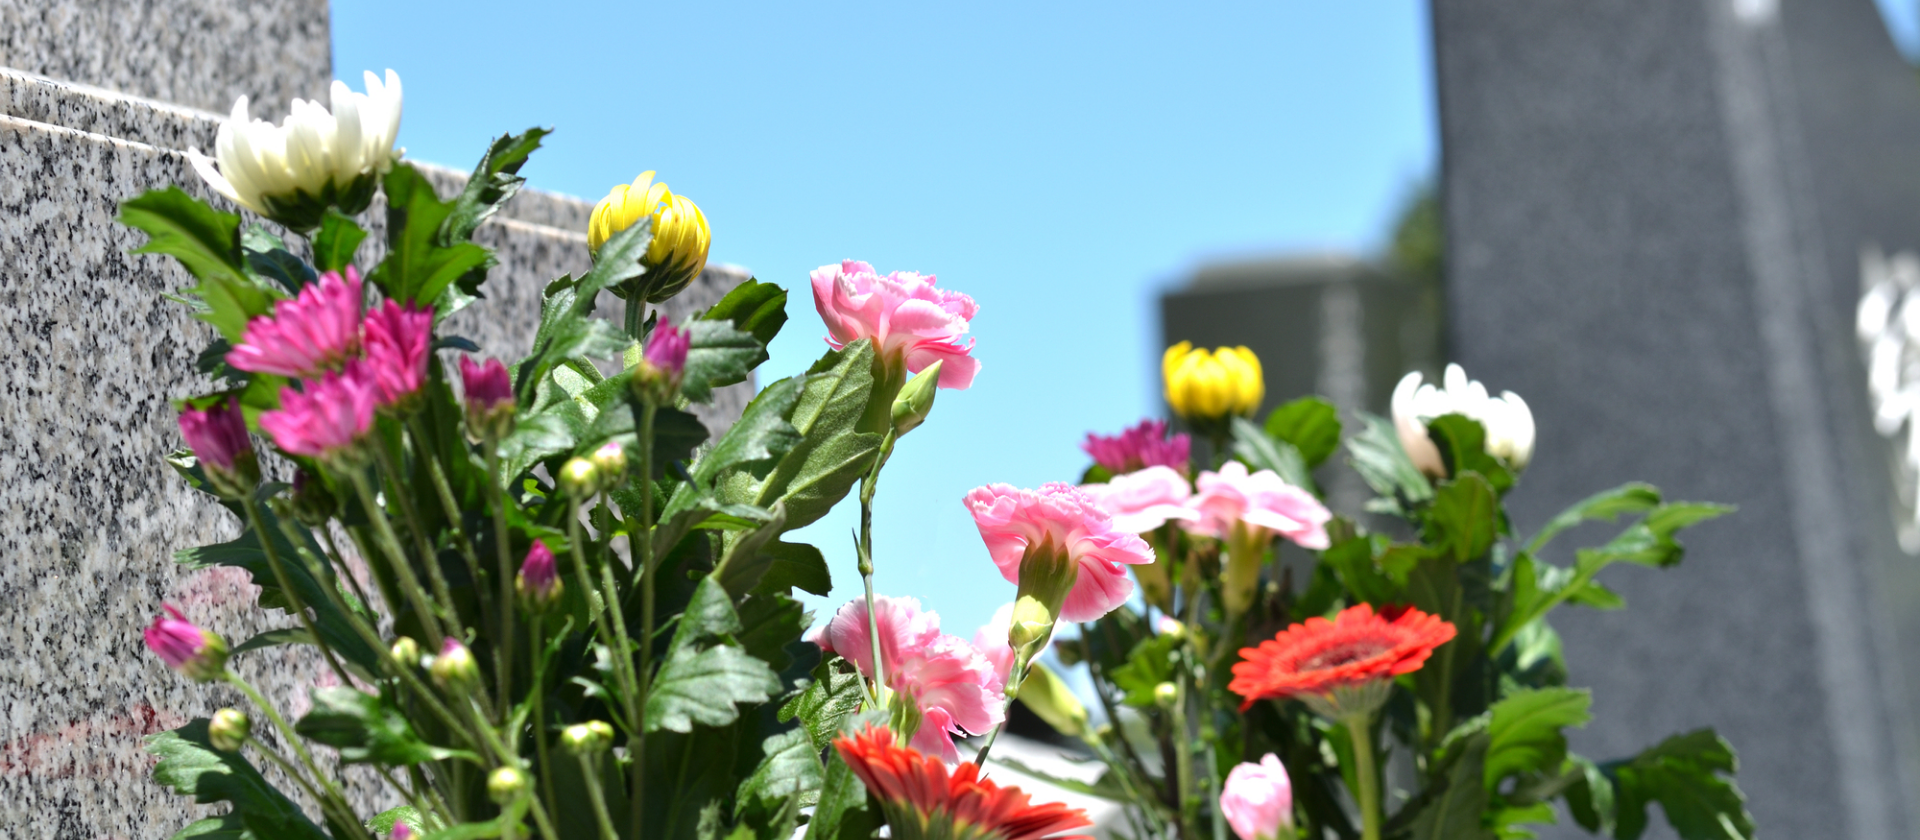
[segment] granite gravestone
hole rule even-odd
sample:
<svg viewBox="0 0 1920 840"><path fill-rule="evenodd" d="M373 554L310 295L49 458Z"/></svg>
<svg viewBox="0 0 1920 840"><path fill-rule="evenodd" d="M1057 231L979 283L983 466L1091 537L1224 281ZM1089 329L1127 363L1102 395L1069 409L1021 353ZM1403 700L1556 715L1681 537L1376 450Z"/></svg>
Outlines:
<svg viewBox="0 0 1920 840"><path fill-rule="evenodd" d="M320 0L26 3L0 0L0 395L0 548L0 752L0 836L28 838L162 837L208 811L153 784L140 738L240 701L236 693L205 690L169 672L141 646L140 631L166 600L234 644L292 619L253 608L253 590L242 575L184 571L170 560L175 550L232 538L235 519L184 485L161 460L181 442L169 400L204 390L193 360L212 332L164 295L192 284L169 258L129 254L145 237L114 222L120 200L172 183L210 199L182 150L210 148L222 116L240 92L270 103L253 114L277 119L291 97L324 98L330 76L326 7ZM489 298L452 318L446 330L474 339L491 355L514 356L527 350L545 282L588 267L584 233L590 203L527 189L476 235L501 259L486 288ZM286 647L236 656L234 667L295 711L326 669ZM665 313L674 319L709 305L746 274L714 266ZM703 417L717 430L741 410L751 385L732 386ZM421 165L444 196L464 182L460 171ZM362 779L356 789L367 807L380 804L384 793ZM377 231L358 254L363 267L380 257Z"/></svg>
<svg viewBox="0 0 1920 840"><path fill-rule="evenodd" d="M1764 837L1911 838L1916 794L1914 716L1920 708L1920 561L1900 550L1896 451L1876 430L1854 321L1861 297L1861 248L1911 249L1920 242L1920 84L1895 51L1870 0L1687 0L1683 2L1433 0L1441 120L1450 352L1474 377L1525 396L1540 427L1536 454L1514 499L1514 525L1524 534L1585 494L1635 478L1655 482L1673 498L1733 502L1738 514L1689 533L1689 559L1675 570L1614 569L1603 576L1628 602L1625 612L1566 611L1558 620L1575 683L1594 687L1596 721L1573 738L1575 749L1596 759L1628 754L1671 734L1713 725L1739 750L1741 784Z"/></svg>

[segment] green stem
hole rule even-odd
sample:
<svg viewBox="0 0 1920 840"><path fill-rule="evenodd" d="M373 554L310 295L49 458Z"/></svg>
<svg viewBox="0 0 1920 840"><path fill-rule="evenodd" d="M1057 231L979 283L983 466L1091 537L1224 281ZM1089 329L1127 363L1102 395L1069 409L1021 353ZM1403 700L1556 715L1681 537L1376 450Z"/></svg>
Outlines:
<svg viewBox="0 0 1920 840"><path fill-rule="evenodd" d="M297 734L273 706L246 680L228 671L225 675L227 682L238 688L265 714L284 740L290 745L319 788L315 798L322 807L331 807L344 822L352 825L360 836L365 837L366 833L340 793L317 765ZM271 750L262 748L265 753L274 754ZM290 775L298 777L289 766Z"/></svg>
<svg viewBox="0 0 1920 840"><path fill-rule="evenodd" d="M872 668L872 695L877 705L886 702L885 664L882 657L882 646L879 632L873 581L872 542L872 513L878 478L892 451L896 438L894 430L889 428L877 453L873 465L863 478L860 497L861 513L861 530L857 548L859 571L862 577L868 618ZM999 733L997 729L986 742L988 748ZM987 752L984 748L981 753L982 760Z"/></svg>
<svg viewBox="0 0 1920 840"><path fill-rule="evenodd" d="M530 620L531 639L534 667L530 688L537 754L541 770L542 784L547 807L557 810L557 800L553 786L549 742L548 725L544 711L545 677L545 644L543 617L535 613Z"/></svg>
<svg viewBox="0 0 1920 840"><path fill-rule="evenodd" d="M548 816L547 810L537 798L532 803L531 810L538 828L544 840L559 840L558 835Z"/></svg>
<svg viewBox="0 0 1920 840"><path fill-rule="evenodd" d="M414 537L417 550L426 569L444 619L457 635L459 623L453 612L453 598L434 551L425 531L423 521L409 493L403 491L408 485L383 441L377 439L371 442L378 464L396 491L394 495ZM369 515L373 517L374 511L369 509ZM436 638L436 651L439 642Z"/></svg>
<svg viewBox="0 0 1920 840"><path fill-rule="evenodd" d="M645 708L651 688L653 636L656 619L655 597L657 570L652 535L654 520L652 471L653 467L654 431L657 407L650 400L641 404L638 428L639 470L637 477L641 499L640 521L629 529L630 547L638 554L634 564L641 576L641 597L642 629L637 680L639 687L638 695L630 701L630 714L633 724L629 741L631 830L637 837L644 833L645 801L644 795L646 726Z"/></svg>
<svg viewBox="0 0 1920 840"><path fill-rule="evenodd" d="M418 578L413 573L410 562L386 518L385 512L379 505L365 475L360 470L351 470L350 474L358 495L382 548L388 556L405 596L419 616L433 650L437 652L441 647L445 634Z"/></svg>
<svg viewBox="0 0 1920 840"><path fill-rule="evenodd" d="M615 678L629 712L628 721L632 721L633 697L636 689L630 673L631 663L630 651L620 646L626 637L623 628L616 628L613 624L610 601L617 599L617 592L600 592L587 565L583 545L584 539L579 519L580 508L578 499L569 497L567 518L569 533L569 552L574 562L576 574L582 585L603 643L611 649Z"/></svg>
<svg viewBox="0 0 1920 840"><path fill-rule="evenodd" d="M318 631L303 599L294 587L276 548L259 515L258 507L252 496L248 495L240 501L249 523L261 545L276 580L289 605L287 611L296 615L300 623L337 677L342 685L352 685L352 679L336 657L331 647ZM323 588L327 588L326 581L315 581Z"/></svg>
<svg viewBox="0 0 1920 840"><path fill-rule="evenodd" d="M513 595L514 570L506 512L506 500L500 485L498 446L490 437L484 444L487 473L486 485L492 514L498 569L497 574L500 633L498 647L505 649L498 670L500 695L503 699L511 697L516 614ZM535 639L536 648L540 645L540 639Z"/></svg>
<svg viewBox="0 0 1920 840"><path fill-rule="evenodd" d="M249 738L247 742L253 745L258 752L266 756L285 771L287 775L295 781L303 791L337 822L354 826L362 838L367 837L365 830L361 827L357 816L341 802L337 802L315 789L294 764L257 738Z"/></svg>
<svg viewBox="0 0 1920 840"><path fill-rule="evenodd" d="M1030 661L1034 651L1044 650L1050 641L1052 626L1047 629L1047 637L1032 645L1016 650L1003 691L1005 700L1002 721L990 733L975 757L974 764L984 769L990 751L1007 722L1030 667Z"/></svg>
<svg viewBox="0 0 1920 840"><path fill-rule="evenodd" d="M451 487L440 462L431 448L417 413L409 418L407 425L413 439L416 456L427 465L431 481L472 582L484 626L498 626L492 611L497 608L511 613L511 600L503 600L498 607L492 605L484 595L483 579L476 550L466 531L462 509L452 493ZM511 657L510 634L502 633L494 647L496 675L501 678L497 697L508 698L510 687L506 662Z"/></svg>
<svg viewBox="0 0 1920 840"><path fill-rule="evenodd" d="M1173 741L1176 757L1176 785L1181 825L1187 826L1198 807L1198 796L1194 793L1192 737L1189 730L1186 708L1189 696L1190 680L1183 674L1176 677L1177 694L1171 712L1173 731ZM1184 828L1181 834L1189 835Z"/></svg>
<svg viewBox="0 0 1920 840"><path fill-rule="evenodd" d="M601 840L618 840L606 805L604 793L594 761L587 755L582 753L577 756L587 787L594 814L599 830Z"/></svg>
<svg viewBox="0 0 1920 840"><path fill-rule="evenodd" d="M1358 787L1357 796L1363 824L1362 840L1380 840L1382 820L1374 753L1370 725L1370 714L1360 714L1349 717L1342 722L1348 729L1355 758L1355 771Z"/></svg>

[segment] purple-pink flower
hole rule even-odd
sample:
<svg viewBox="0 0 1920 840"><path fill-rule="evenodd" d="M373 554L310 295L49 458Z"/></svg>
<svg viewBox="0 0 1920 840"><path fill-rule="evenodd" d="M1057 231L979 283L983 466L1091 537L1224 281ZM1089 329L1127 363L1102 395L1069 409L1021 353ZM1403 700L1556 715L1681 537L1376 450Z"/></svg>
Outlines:
<svg viewBox="0 0 1920 840"><path fill-rule="evenodd" d="M203 466L231 473L241 458L253 452L243 413L239 407L237 398L229 398L204 409L187 408L179 415L179 425L186 443Z"/></svg>
<svg viewBox="0 0 1920 840"><path fill-rule="evenodd" d="M559 584L555 556L543 542L535 541L528 553L518 574L518 581L521 593L537 603L544 603L553 597Z"/></svg>
<svg viewBox="0 0 1920 840"><path fill-rule="evenodd" d="M1169 466L1184 475L1190 468L1191 437L1184 433L1167 436L1168 424L1165 420L1147 419L1117 435L1108 436L1089 432L1081 448L1109 473L1120 475L1152 466Z"/></svg>
<svg viewBox="0 0 1920 840"><path fill-rule="evenodd" d="M1252 473L1241 462L1229 461L1217 472L1203 472L1198 480L1199 493L1189 502L1199 519L1187 527L1191 531L1221 538L1229 537L1235 523L1240 522L1280 534L1305 548L1325 549L1331 544L1324 526L1333 518L1329 510L1308 491L1287 483L1270 469Z"/></svg>
<svg viewBox="0 0 1920 840"><path fill-rule="evenodd" d="M415 394L425 382L433 321L432 307L403 305L388 299L367 316L365 326L366 363L379 394L379 402L382 407L395 406Z"/></svg>
<svg viewBox="0 0 1920 840"><path fill-rule="evenodd" d="M945 361L940 373L939 387L957 389L969 388L981 365L970 355L974 341L958 344L979 307L968 295L935 287L936 277L909 272L895 272L880 277L868 263L850 260L817 269L810 274L816 306L829 331L828 343L837 349L861 339L871 339L876 353L884 358L903 357L907 372L918 373L936 361Z"/></svg>
<svg viewBox="0 0 1920 840"><path fill-rule="evenodd" d="M143 631L144 643L170 668L195 680L204 681L215 678L223 671L227 653L224 641L217 635L204 630L189 622L178 608L170 604L162 604L166 615L156 617L151 625Z"/></svg>
<svg viewBox="0 0 1920 840"><path fill-rule="evenodd" d="M465 398L469 411L489 412L502 404L511 405L514 400L511 377L505 365L497 359L488 359L484 364L474 362L470 357L462 356L458 361Z"/></svg>
<svg viewBox="0 0 1920 840"><path fill-rule="evenodd" d="M1109 483L1085 485L1081 488L1112 516L1114 529L1130 533L1144 534L1160 527L1169 521L1191 522L1199 518L1198 514L1187 506L1192 490L1186 477L1170 466L1154 465L1137 471L1116 475Z"/></svg>
<svg viewBox="0 0 1920 840"><path fill-rule="evenodd" d="M1004 673L996 675L994 661L966 640L940 632L938 614L922 610L916 598L874 597L887 687L906 698L921 715L921 723L909 742L916 749L954 763L959 758L950 735L987 733L1004 719ZM812 640L824 650L852 661L863 675L872 675L872 646L865 599L856 598L841 607Z"/></svg>
<svg viewBox="0 0 1920 840"><path fill-rule="evenodd" d="M645 361L662 372L677 379L684 369L690 347L691 331L664 323L657 326L649 337L644 353Z"/></svg>
<svg viewBox="0 0 1920 840"><path fill-rule="evenodd" d="M1241 840L1274 840L1293 824L1291 783L1285 767L1273 753L1267 753L1260 763L1242 762L1230 772L1223 786L1220 801L1221 813Z"/></svg>
<svg viewBox="0 0 1920 840"><path fill-rule="evenodd" d="M285 389L281 395L281 409L263 413L258 422L281 449L291 454L331 460L350 451L371 426L377 406L378 394L377 388L362 362L351 360L340 373L329 373L319 380L306 382L303 390Z"/></svg>
<svg viewBox="0 0 1920 840"><path fill-rule="evenodd" d="M1152 563L1155 557L1146 542L1136 535L1116 528L1110 515L1089 495L1074 485L1050 483L1037 490L1020 489L1003 483L975 488L964 499L996 565L1007 580L1019 584L1022 560L1029 546L1049 541L1078 567L1076 578L1061 607L1060 620L1079 622L1096 620L1124 602L1133 589L1122 565Z"/></svg>
<svg viewBox="0 0 1920 840"><path fill-rule="evenodd" d="M240 342L226 356L227 363L240 370L299 378L312 377L323 371L337 369L359 353L361 341L362 282L356 270L349 265L344 279L337 272L328 272L302 289L295 298L276 303L274 314L257 316L248 323Z"/></svg>

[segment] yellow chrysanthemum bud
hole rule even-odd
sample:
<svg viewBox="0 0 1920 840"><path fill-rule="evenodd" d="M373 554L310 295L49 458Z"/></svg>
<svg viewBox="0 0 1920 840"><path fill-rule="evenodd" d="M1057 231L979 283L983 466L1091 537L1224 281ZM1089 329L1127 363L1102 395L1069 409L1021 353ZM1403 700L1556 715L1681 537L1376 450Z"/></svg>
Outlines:
<svg viewBox="0 0 1920 840"><path fill-rule="evenodd" d="M624 297L637 293L650 302L659 303L671 297L700 275L707 260L710 243L710 228L701 210L685 196L673 194L666 184L653 182L654 171L643 172L631 185L617 185L595 207L589 224L588 241L590 251L597 256L600 249L613 235L633 225L643 218L651 218L652 239L642 260L646 273L631 284L613 291Z"/></svg>
<svg viewBox="0 0 1920 840"><path fill-rule="evenodd" d="M1166 399L1175 411L1188 420L1216 421L1231 415L1250 415L1259 407L1264 397L1264 383L1260 360L1246 347L1222 347L1211 350L1193 348L1191 342L1183 341L1167 350L1162 358Z"/></svg>

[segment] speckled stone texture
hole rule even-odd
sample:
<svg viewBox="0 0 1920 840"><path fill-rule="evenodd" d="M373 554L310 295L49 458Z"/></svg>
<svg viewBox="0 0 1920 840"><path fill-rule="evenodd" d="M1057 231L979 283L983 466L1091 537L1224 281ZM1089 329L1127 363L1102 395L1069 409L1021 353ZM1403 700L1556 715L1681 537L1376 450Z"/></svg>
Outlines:
<svg viewBox="0 0 1920 840"><path fill-rule="evenodd" d="M192 372L194 357L213 332L163 295L190 286L190 278L167 257L129 255L146 237L114 222L119 202L148 188L174 184L208 198L179 147L212 137L214 114L0 70L0 476L0 546L8 560L0 565L0 835L12 838L147 838L165 835L215 808L194 806L153 784L140 738L240 701L233 693L192 685L168 671L142 648L139 632L166 600L237 645L261 630L294 624L291 617L252 608L253 590L242 576L223 572L183 573L170 559L176 550L232 538L235 518L187 488L161 460L180 443L171 401L208 387ZM588 268L582 230L589 206L580 200L528 190L480 231L478 238L501 259L485 289L489 298L453 318L446 330L473 338L491 355L523 354L536 322L540 290L551 277ZM325 670L310 658L281 648L238 655L234 667L294 711ZM667 308L675 319L711 303L745 273L716 267ZM738 414L751 388L734 385L706 415L716 427ZM454 170L425 167L444 196L464 177ZM357 793L369 806L386 800L362 778ZM362 266L378 258L377 232L358 254ZM0 0L0 19L10 24L16 7Z"/></svg>
<svg viewBox="0 0 1920 840"><path fill-rule="evenodd" d="M284 111L291 98L324 98L332 76L327 0L0 0L0 66L227 114L238 96L248 94L256 116Z"/></svg>

